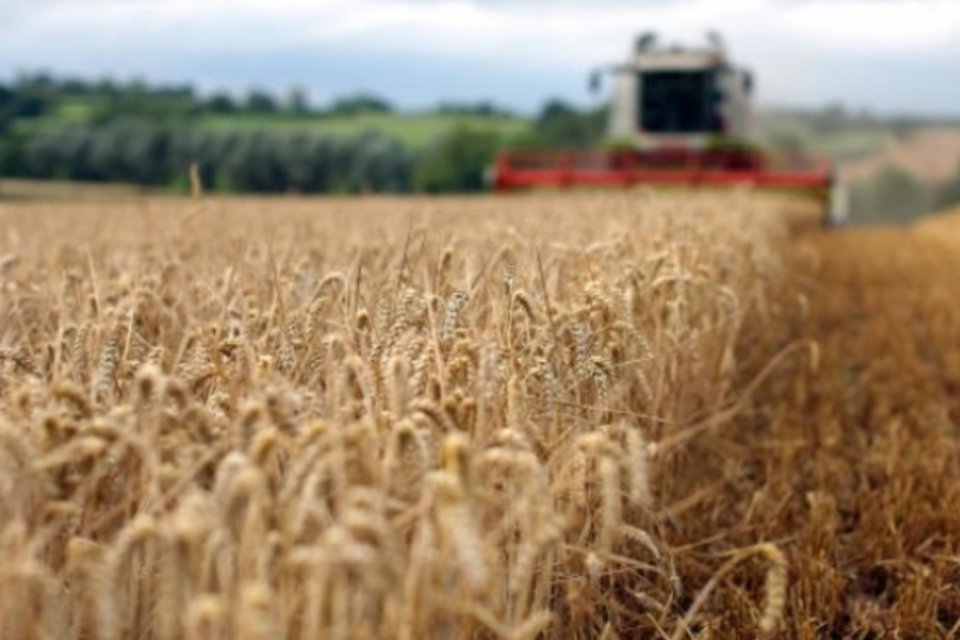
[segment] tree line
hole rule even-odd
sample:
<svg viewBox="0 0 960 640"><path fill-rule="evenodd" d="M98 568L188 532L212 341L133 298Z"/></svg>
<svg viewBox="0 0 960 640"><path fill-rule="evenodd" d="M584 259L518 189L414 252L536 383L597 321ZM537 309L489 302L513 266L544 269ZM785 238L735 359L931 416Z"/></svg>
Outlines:
<svg viewBox="0 0 960 640"><path fill-rule="evenodd" d="M343 138L310 134L262 131L218 132L195 127L174 127L138 120L121 120L101 125L59 125L46 128L26 137L0 160L5 166L0 173L27 178L131 183L148 186L180 186L185 184L187 167L196 162L205 184L218 191L285 192L317 193L321 192L404 191L409 189L415 159L411 151L392 139L374 134Z"/></svg>
<svg viewBox="0 0 960 640"><path fill-rule="evenodd" d="M46 73L21 75L9 84L0 84L0 130L15 118L33 118L53 114L67 101L81 101L90 112L85 119L102 124L119 117L136 117L157 121L178 121L211 114L246 114L250 115L277 114L327 116L347 116L362 113L389 113L395 110L384 98L361 93L339 98L322 108L312 106L301 88L294 87L284 96L279 97L262 88L253 88L241 97L220 91L206 96L198 94L191 85L152 85L141 80L117 81L112 79L90 80L74 78L56 78Z"/></svg>
<svg viewBox="0 0 960 640"><path fill-rule="evenodd" d="M294 90L282 100L263 90L253 90L242 99L222 93L199 97L190 86L152 86L139 82L60 80L40 75L22 77L9 85L0 85L0 175L30 178L133 183L146 186L184 188L187 167L196 162L205 185L224 192L282 192L317 193L474 191L485 188L484 173L498 150L507 146L542 147L582 147L595 145L603 135L603 113L598 110L581 110L557 101L548 102L524 134L508 139L489 128L458 126L446 131L425 149L415 150L377 131L350 136L274 127L266 117L258 129L215 130L201 125L201 116L213 114L342 116L394 112L394 107L383 98L362 94L340 98L321 110L310 106L302 91ZM489 103L463 104L447 103L437 106L437 114L502 118L511 112ZM75 122L64 112L66 104L81 105L84 112Z"/></svg>

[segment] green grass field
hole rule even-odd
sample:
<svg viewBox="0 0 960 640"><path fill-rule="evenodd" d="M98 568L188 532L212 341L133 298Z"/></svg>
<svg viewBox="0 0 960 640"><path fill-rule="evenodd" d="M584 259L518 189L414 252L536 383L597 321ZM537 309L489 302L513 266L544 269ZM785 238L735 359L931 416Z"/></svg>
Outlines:
<svg viewBox="0 0 960 640"><path fill-rule="evenodd" d="M205 126L219 130L243 129L302 130L347 136L373 131L390 136L413 148L421 148L429 144L451 129L461 126L493 131L507 138L524 133L530 126L529 121L521 118L431 114L385 114L371 113L352 116L339 116L335 117L315 116L266 115L260 116L239 115L207 116L202 121Z"/></svg>

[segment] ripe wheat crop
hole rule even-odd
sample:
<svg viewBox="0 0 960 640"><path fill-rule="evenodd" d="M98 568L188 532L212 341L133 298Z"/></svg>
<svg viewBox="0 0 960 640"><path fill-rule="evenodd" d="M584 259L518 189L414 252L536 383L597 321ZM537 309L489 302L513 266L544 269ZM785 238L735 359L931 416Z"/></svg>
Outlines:
<svg viewBox="0 0 960 640"><path fill-rule="evenodd" d="M790 200L737 194L625 194L459 199L137 201L129 204L0 205L0 572L0 638L344 638L652 638L813 636L819 611L839 617L843 608L811 586L820 547L797 545L794 533L806 531L791 499L816 506L815 534L837 530L835 506L823 491L793 492L781 484L796 434L787 430L825 352L797 321L811 303L791 287L783 251L801 214ZM800 251L798 261L816 264L816 250Z"/></svg>

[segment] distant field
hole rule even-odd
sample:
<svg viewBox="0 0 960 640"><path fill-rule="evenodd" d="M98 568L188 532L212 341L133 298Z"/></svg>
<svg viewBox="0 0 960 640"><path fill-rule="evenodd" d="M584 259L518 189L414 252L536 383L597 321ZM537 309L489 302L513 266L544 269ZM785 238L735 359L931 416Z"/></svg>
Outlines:
<svg viewBox="0 0 960 640"><path fill-rule="evenodd" d="M530 127L529 121L523 118L428 114L378 114L372 113L353 116L324 117L312 116L303 117L279 115L249 116L243 115L208 116L203 119L203 123L210 128L220 130L269 128L273 130L305 130L347 136L356 135L368 131L374 131L394 138L414 148L424 147L448 131L462 125L477 129L494 131L507 138L523 133Z"/></svg>
<svg viewBox="0 0 960 640"><path fill-rule="evenodd" d="M889 165L898 167L913 175L922 182L935 182L947 180L954 176L960 166L960 128L950 127L932 127L921 129L903 138L893 139L867 155L843 165L840 172L843 179L848 181L868 179L885 166Z"/></svg>
<svg viewBox="0 0 960 640"><path fill-rule="evenodd" d="M811 151L827 154L838 162L845 162L863 157L880 149L898 137L892 125L879 123L874 126L847 126L832 130L819 130L811 121L810 116L790 111L785 112L777 110L761 110L757 115L755 123L757 140L766 145L781 145L790 140Z"/></svg>

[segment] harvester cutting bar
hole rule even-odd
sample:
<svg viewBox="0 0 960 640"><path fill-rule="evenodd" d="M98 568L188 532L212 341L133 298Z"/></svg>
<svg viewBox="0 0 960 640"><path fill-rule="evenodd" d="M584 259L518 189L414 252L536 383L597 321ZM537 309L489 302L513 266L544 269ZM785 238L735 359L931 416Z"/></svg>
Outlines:
<svg viewBox="0 0 960 640"><path fill-rule="evenodd" d="M545 187L561 188L584 187L627 187L635 185L716 186L752 185L763 188L814 190L827 189L831 186L831 174L828 164L805 159L776 157L749 150L713 150L660 149L651 151L512 151L501 153L496 159L494 182L495 189L504 191Z"/></svg>

